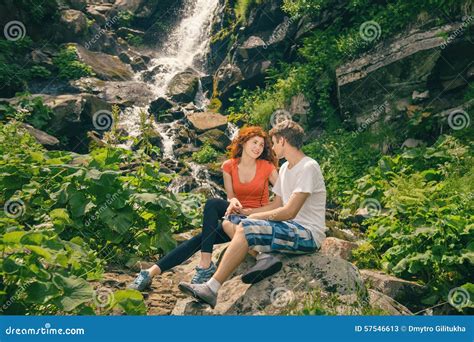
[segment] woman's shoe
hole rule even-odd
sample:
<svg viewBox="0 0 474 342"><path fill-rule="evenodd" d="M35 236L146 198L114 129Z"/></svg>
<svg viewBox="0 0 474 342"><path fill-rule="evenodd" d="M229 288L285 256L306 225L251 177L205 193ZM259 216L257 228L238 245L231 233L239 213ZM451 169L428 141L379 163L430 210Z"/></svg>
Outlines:
<svg viewBox="0 0 474 342"><path fill-rule="evenodd" d="M133 283L127 287L130 289L133 289L138 291L142 291L149 287L150 286L152 282L152 278L147 270L142 270L135 279Z"/></svg>
<svg viewBox="0 0 474 342"><path fill-rule="evenodd" d="M201 284L207 282L213 275L216 272L217 268L213 262L212 261L209 267L204 269L199 267L195 268L196 272L191 281L191 284Z"/></svg>

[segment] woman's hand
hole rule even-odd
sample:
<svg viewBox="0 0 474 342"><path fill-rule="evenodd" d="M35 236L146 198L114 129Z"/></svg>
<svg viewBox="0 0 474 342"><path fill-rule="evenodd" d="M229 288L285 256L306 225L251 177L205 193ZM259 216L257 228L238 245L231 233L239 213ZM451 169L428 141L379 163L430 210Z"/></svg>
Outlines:
<svg viewBox="0 0 474 342"><path fill-rule="evenodd" d="M239 213L243 208L240 202L237 198L232 198L230 201L230 203L225 213L225 216L227 216L234 213L235 212Z"/></svg>
<svg viewBox="0 0 474 342"><path fill-rule="evenodd" d="M242 209L238 212L241 214L246 216L250 216L251 215L253 210L250 208L245 208L243 209Z"/></svg>

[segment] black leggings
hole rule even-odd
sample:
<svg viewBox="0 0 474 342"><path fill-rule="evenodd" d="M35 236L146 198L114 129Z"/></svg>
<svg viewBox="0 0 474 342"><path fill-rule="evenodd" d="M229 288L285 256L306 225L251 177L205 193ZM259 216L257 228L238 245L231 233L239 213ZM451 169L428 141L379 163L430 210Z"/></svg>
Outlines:
<svg viewBox="0 0 474 342"><path fill-rule="evenodd" d="M224 215L229 204L227 201L220 199L208 199L205 205L203 216L203 228L201 233L194 237L182 243L162 258L156 263L163 273L175 266L179 265L200 250L203 252L212 253L214 244L221 244L230 241L230 239L224 231L222 227L221 219Z"/></svg>

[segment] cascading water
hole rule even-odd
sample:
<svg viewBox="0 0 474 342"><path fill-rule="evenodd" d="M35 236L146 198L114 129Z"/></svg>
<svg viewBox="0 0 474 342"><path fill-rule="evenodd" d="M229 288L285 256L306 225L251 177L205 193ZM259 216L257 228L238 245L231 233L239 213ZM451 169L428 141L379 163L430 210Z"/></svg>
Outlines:
<svg viewBox="0 0 474 342"><path fill-rule="evenodd" d="M166 97L168 86L173 77L189 68L193 69L202 76L206 75L206 61L209 50L212 24L219 11L219 0L187 0L182 13L183 18L170 33L160 49L151 61L148 70L136 74L135 79L144 82L146 73L153 75L150 85L156 97ZM162 135L163 160L169 160L177 165L178 161L174 153L174 145L178 137L176 128L178 121L170 123L153 123L154 128ZM212 196L218 196L215 189L219 187L211 180L209 173L205 168L198 164L191 162L188 165L192 177L197 185L205 190ZM140 135L139 115L141 111L148 112L148 107L133 107L123 112L120 121L132 138ZM194 102L197 109L204 110L209 102L203 90L200 80L199 87ZM177 178L171 183L169 189L176 193L183 190L185 183L183 179ZM131 143L122 145L130 148Z"/></svg>
<svg viewBox="0 0 474 342"><path fill-rule="evenodd" d="M186 4L183 13L184 18L180 21L176 27L172 30L157 57L152 60L149 71L153 72L155 81L153 87L156 96L165 96L168 84L175 75L189 68L195 69L198 73L205 74L206 70L206 56L210 47L211 28L218 6L219 0L189 0Z"/></svg>

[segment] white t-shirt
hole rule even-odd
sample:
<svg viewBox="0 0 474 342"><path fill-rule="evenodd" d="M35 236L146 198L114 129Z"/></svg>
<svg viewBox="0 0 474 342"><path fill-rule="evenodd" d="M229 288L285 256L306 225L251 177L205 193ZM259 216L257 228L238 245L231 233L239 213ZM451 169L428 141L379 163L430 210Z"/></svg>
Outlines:
<svg viewBox="0 0 474 342"><path fill-rule="evenodd" d="M294 219L294 221L311 231L314 239L320 247L325 238L325 233L326 229L325 222L326 188L319 164L312 158L306 156L290 169L288 167L288 162L284 163L279 171L279 175L273 190L275 194L281 197L284 205L289 201L290 197L293 193L311 193L305 201L302 207Z"/></svg>

